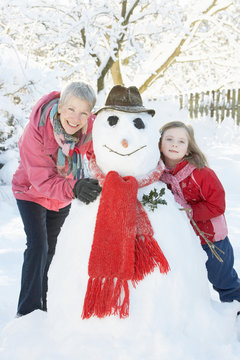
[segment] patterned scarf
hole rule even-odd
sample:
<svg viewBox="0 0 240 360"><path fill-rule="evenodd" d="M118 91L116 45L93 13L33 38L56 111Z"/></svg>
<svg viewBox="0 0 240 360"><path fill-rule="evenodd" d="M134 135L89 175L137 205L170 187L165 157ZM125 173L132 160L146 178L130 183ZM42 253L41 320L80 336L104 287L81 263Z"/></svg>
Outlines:
<svg viewBox="0 0 240 360"><path fill-rule="evenodd" d="M130 176L122 177L115 171L110 171L105 177L96 164L94 156L90 161L90 169L93 174L103 186L96 221L93 241L89 259L88 270L89 278L84 303L82 317L84 319L92 316L96 316L100 318L111 315L117 315L121 318L129 316L129 288L128 281L131 281L134 287L148 274L152 272L157 266L161 273L167 273L170 269L167 261L157 242L154 238L154 233L150 222L144 208L141 203L137 198L138 188L148 185L159 180L162 170L161 166L138 182L134 177Z"/></svg>
<svg viewBox="0 0 240 360"><path fill-rule="evenodd" d="M60 174L64 176L69 175L71 172L75 180L76 179L84 178L84 172L83 161L82 156L80 152L79 145L83 145L82 144L84 140L84 136L82 136L79 144L79 137L78 133L73 135L70 135L65 132L58 117L58 101L52 108L50 112L50 120L53 126L54 134L55 139L59 145L58 153L57 158L57 167ZM66 160L68 164L68 171L65 170ZM78 142L78 147L75 146Z"/></svg>
<svg viewBox="0 0 240 360"><path fill-rule="evenodd" d="M169 169L165 168L160 178L160 180L167 184L167 185L171 185L171 190L177 203L178 203L184 208L191 208L191 207L186 201L183 194L182 190L180 186L180 182L182 181L190 175L196 167L193 165L189 163L187 163L185 167L180 170L177 174L173 175L171 174Z"/></svg>

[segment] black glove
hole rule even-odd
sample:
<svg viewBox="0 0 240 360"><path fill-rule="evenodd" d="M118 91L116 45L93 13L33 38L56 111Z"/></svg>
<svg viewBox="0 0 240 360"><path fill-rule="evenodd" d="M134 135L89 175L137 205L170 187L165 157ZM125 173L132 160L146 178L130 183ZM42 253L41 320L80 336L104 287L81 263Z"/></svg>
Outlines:
<svg viewBox="0 0 240 360"><path fill-rule="evenodd" d="M87 204L95 200L100 193L102 189L98 184L98 180L89 178L85 178L77 181L74 186L73 190L74 196L83 202Z"/></svg>

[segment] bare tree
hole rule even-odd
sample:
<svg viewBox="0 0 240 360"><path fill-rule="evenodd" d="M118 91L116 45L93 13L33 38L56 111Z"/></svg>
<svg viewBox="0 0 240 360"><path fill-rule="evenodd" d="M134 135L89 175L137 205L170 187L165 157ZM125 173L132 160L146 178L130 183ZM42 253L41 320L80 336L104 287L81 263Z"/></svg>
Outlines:
<svg viewBox="0 0 240 360"><path fill-rule="evenodd" d="M33 1L24 3L17 0L5 0L0 17L0 24L3 42L11 40L17 50L24 54L27 60L23 67L27 68L27 61L33 60L54 71L57 77L66 80L77 76L95 83L98 93L105 88L118 83L128 85L133 83L138 86L141 92L148 90L157 84L163 89L167 88L167 83L178 92L180 84L194 86L194 80L201 78L211 78L215 80L220 77L220 73L225 66L225 71L230 71L235 63L240 50L239 41L240 27L238 19L240 12L239 2L232 0L203 0L197 4L192 0L185 1L175 0L104 0L72 0L67 3L59 0L45 0ZM234 59L232 65L228 58ZM187 78L183 75L192 73ZM204 63L204 70L200 65Z"/></svg>

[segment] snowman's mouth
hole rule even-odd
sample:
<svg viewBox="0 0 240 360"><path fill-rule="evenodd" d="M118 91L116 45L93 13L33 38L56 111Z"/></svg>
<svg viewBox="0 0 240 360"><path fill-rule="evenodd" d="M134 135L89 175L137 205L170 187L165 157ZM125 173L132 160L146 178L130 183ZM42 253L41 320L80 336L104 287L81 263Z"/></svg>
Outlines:
<svg viewBox="0 0 240 360"><path fill-rule="evenodd" d="M146 147L148 145L143 145L143 146L129 153L125 154L120 153L112 149L106 145L102 145L105 147L111 152L113 152L121 156L129 156Z"/></svg>

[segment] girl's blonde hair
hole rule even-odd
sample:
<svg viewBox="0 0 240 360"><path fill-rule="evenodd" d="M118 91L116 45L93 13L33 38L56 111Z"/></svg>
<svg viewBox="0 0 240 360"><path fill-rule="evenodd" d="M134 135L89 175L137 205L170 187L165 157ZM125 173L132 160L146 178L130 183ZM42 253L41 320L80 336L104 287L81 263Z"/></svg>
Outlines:
<svg viewBox="0 0 240 360"><path fill-rule="evenodd" d="M188 124L186 124L180 121L173 121L167 123L160 128L161 137L160 138L159 145L160 153L161 151L161 140L165 132L166 131L172 128L181 128L185 129L186 132L188 137L188 155L185 155L184 159L185 159L190 163L194 165L198 168L200 169L204 167L209 165L205 156L200 149L197 144L194 135L194 131L192 126ZM161 157L164 162L164 155L161 153Z"/></svg>

